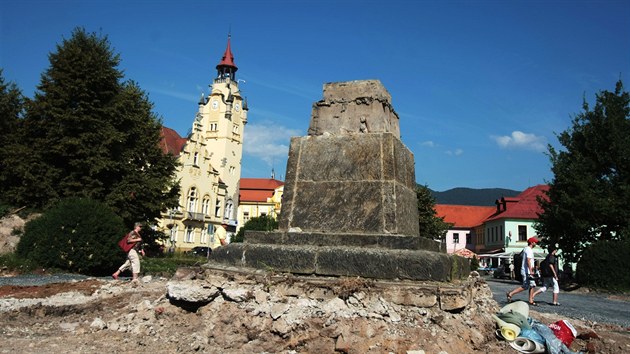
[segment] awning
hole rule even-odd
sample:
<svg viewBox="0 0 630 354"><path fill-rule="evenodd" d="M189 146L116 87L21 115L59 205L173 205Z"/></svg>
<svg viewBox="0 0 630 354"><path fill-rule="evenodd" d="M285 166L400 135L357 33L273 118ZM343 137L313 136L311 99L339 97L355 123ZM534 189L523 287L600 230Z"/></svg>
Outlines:
<svg viewBox="0 0 630 354"><path fill-rule="evenodd" d="M480 258L491 258L508 259L512 259L515 253L518 253L516 252L503 252L501 253L491 253L481 254L477 256ZM534 259L536 260L540 260L545 259L545 258L547 254L543 253L534 252Z"/></svg>
<svg viewBox="0 0 630 354"><path fill-rule="evenodd" d="M476 254L472 251L468 249L465 248L455 251L453 254L466 258L472 258L476 256Z"/></svg>

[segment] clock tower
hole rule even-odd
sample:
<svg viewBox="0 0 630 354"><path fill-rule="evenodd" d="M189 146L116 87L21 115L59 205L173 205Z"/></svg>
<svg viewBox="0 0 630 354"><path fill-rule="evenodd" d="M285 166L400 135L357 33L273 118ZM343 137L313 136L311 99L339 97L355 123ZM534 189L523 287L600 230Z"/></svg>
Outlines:
<svg viewBox="0 0 630 354"><path fill-rule="evenodd" d="M227 187L224 206L223 219L233 224L236 222L239 192L243 144L243 134L247 119L248 108L246 99L241 96L236 75L238 69L234 62L234 56L231 50L231 36L228 35L227 46L221 60L216 67L217 72L216 77L210 86L211 90L209 96L201 98L195 120L195 125L205 141L206 155L209 159L212 166L218 174L221 181Z"/></svg>

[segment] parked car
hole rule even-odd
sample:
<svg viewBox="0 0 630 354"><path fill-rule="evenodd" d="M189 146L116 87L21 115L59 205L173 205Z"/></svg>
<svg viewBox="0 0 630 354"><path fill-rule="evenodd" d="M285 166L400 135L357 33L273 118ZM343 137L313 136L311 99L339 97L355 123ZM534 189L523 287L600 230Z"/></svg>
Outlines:
<svg viewBox="0 0 630 354"><path fill-rule="evenodd" d="M208 257L207 256L212 252L211 248L204 246L198 246L193 248L187 253L196 256Z"/></svg>
<svg viewBox="0 0 630 354"><path fill-rule="evenodd" d="M508 279L512 278L510 276L509 270L506 271L504 266L500 266L499 268L494 269L493 273L493 277L499 279Z"/></svg>

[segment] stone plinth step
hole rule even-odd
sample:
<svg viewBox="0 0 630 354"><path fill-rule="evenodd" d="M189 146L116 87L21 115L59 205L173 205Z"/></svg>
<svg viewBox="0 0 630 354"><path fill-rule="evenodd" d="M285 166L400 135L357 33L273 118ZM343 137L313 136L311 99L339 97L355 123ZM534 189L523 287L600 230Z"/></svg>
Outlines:
<svg viewBox="0 0 630 354"><path fill-rule="evenodd" d="M212 253L210 261L226 265L249 267L289 273L334 276L358 276L367 278L386 279L397 279L447 281L467 275L469 271L469 266L467 260L442 253L424 250L413 250L336 246L291 245L271 244L240 243L233 243L227 246L218 248Z"/></svg>
<svg viewBox="0 0 630 354"><path fill-rule="evenodd" d="M396 235L388 234L360 234L346 233L342 234L311 232L290 232L276 231L268 232L247 230L245 237L245 243L252 244L277 244L292 245L315 246L342 246L372 248L419 250L424 250L445 253L445 246L440 242L417 236Z"/></svg>

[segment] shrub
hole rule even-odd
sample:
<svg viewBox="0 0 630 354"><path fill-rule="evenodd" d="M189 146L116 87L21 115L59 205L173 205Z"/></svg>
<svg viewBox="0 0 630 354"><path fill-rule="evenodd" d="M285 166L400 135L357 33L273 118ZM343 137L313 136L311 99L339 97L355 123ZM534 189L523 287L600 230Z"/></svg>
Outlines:
<svg viewBox="0 0 630 354"><path fill-rule="evenodd" d="M580 285L601 289L617 291L626 291L630 290L630 273L626 270L630 268L630 239L623 241L600 241L592 245L586 249L577 265L576 274L577 280Z"/></svg>
<svg viewBox="0 0 630 354"><path fill-rule="evenodd" d="M479 267L479 261L477 257L475 256L473 256L470 260L470 266L471 270L477 271Z"/></svg>
<svg viewBox="0 0 630 354"><path fill-rule="evenodd" d="M5 268L13 272L24 273L29 273L38 267L31 261L27 259L18 257L15 253L8 253L0 255L0 267Z"/></svg>
<svg viewBox="0 0 630 354"><path fill-rule="evenodd" d="M246 230L271 231L278 228L278 223L273 217L266 215L261 216L252 218L246 222L236 235L231 239L231 242L244 242L244 234Z"/></svg>
<svg viewBox="0 0 630 354"><path fill-rule="evenodd" d="M117 243L126 232L122 219L102 203L87 198L69 198L62 201L43 213L41 217L26 223L24 233L17 246L16 254L32 261L42 267L59 269L72 272L90 275L102 275L110 273L124 259L122 251L118 248Z"/></svg>
<svg viewBox="0 0 630 354"><path fill-rule="evenodd" d="M7 204L1 203L0 201L0 218L5 216L10 212L11 208L11 206Z"/></svg>

